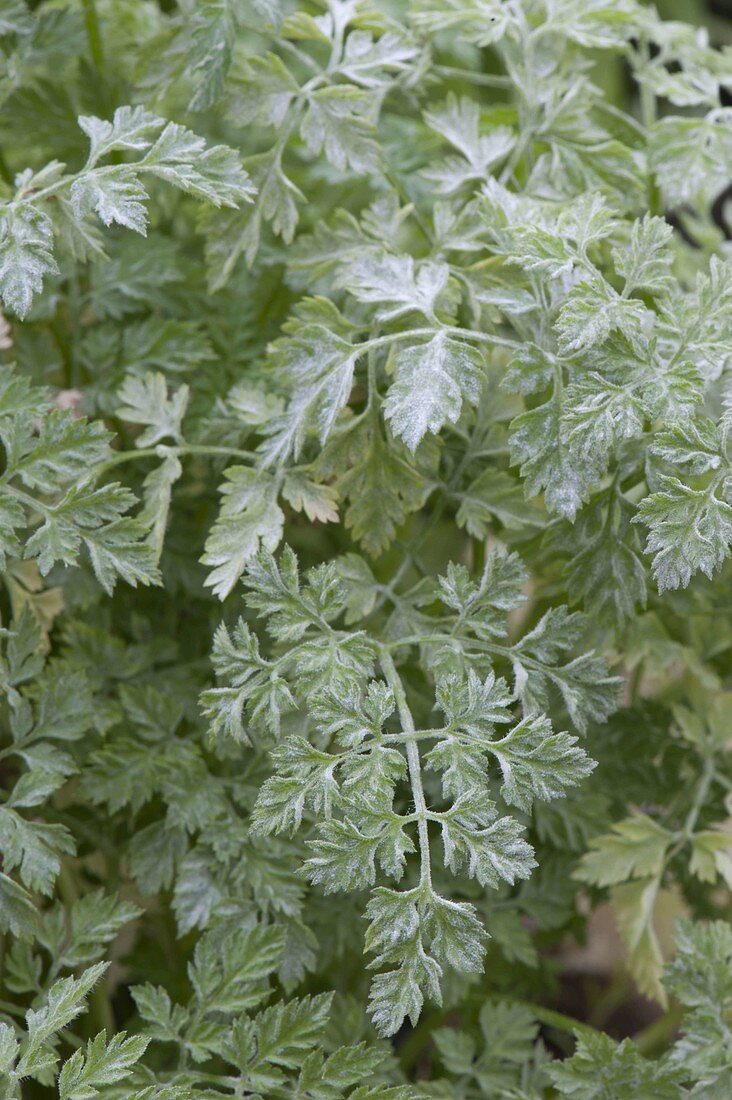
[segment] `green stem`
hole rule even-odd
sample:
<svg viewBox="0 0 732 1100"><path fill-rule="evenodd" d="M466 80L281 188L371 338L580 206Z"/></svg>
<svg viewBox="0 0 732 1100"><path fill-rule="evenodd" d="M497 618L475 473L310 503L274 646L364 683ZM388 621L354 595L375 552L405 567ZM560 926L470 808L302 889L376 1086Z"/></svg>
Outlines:
<svg viewBox="0 0 732 1100"><path fill-rule="evenodd" d="M683 837L688 841L693 835L697 822L700 813L714 777L716 765L714 757L710 755L705 760L701 779L693 802L683 828Z"/></svg>
<svg viewBox="0 0 732 1100"><path fill-rule="evenodd" d="M482 575L485 567L486 549L486 540L482 538L474 538L471 540L472 546L472 558L473 572Z"/></svg>
<svg viewBox="0 0 732 1100"><path fill-rule="evenodd" d="M678 1006L670 1010L650 1024L634 1037L634 1041L641 1054L647 1057L661 1054L670 1046L683 1018L682 1008Z"/></svg>
<svg viewBox="0 0 732 1100"><path fill-rule="evenodd" d="M367 340L356 346L356 351L360 355L372 349L388 345L401 340L422 337L433 337L439 333L513 349L520 346L518 341L492 334L475 331L453 326L445 326L438 328L418 328L384 335Z"/></svg>
<svg viewBox="0 0 732 1100"><path fill-rule="evenodd" d="M180 457L188 455L195 455L235 457L250 461L256 461L257 456L253 452L221 446L186 444L175 446L163 445L141 449L119 452L93 470L94 476L104 472L108 469L121 464L143 458L160 457L170 454Z"/></svg>
<svg viewBox="0 0 732 1100"><path fill-rule="evenodd" d="M656 98L651 88L645 82L639 82L639 86L641 117L643 127L647 131L653 127L657 119L657 111ZM649 44L645 41L643 48L646 63L650 63L650 51Z"/></svg>
<svg viewBox="0 0 732 1100"><path fill-rule="evenodd" d="M0 1000L0 1013L4 1013L16 1017L21 1018L25 1018L26 1009L7 1000Z"/></svg>
<svg viewBox="0 0 732 1100"><path fill-rule="evenodd" d="M599 1035L598 1029L580 1021L563 1013L528 1002L515 1002L526 1006L534 1015L539 1022L565 1032L579 1036L584 1034L589 1035Z"/></svg>
<svg viewBox="0 0 732 1100"><path fill-rule="evenodd" d="M92 1026L91 1031L95 1034L102 1030L106 1032L107 1039L111 1039L116 1033L117 1027L106 983L106 974L93 989L89 997L89 1010L88 1014L89 1022Z"/></svg>
<svg viewBox="0 0 732 1100"><path fill-rule="evenodd" d="M668 867L672 860L693 838L696 825L710 787L715 778L716 763L713 754L705 758L701 777L692 803L682 829L676 836L676 840L672 847L667 851L664 862L664 867Z"/></svg>
<svg viewBox="0 0 732 1100"><path fill-rule="evenodd" d="M456 77L477 84L489 87L502 88L511 88L514 84L508 75L475 72L447 65L433 65L433 71L437 74L446 78Z"/></svg>
<svg viewBox="0 0 732 1100"><path fill-rule="evenodd" d="M13 173L8 165L3 151L0 148L0 176L8 185L12 186L14 181L14 177Z"/></svg>
<svg viewBox="0 0 732 1100"><path fill-rule="evenodd" d="M650 130L655 126L658 114L656 96L650 87L645 82L639 82L639 90L641 121L647 141ZM649 166L648 175L648 201L650 214L661 215L663 210L659 188L651 168ZM640 46L647 66L650 62L650 44L646 41Z"/></svg>
<svg viewBox="0 0 732 1100"><path fill-rule="evenodd" d="M104 64L104 54L98 16L94 0L82 0L84 24L92 59L97 70L103 70Z"/></svg>
<svg viewBox="0 0 732 1100"><path fill-rule="evenodd" d="M428 815L422 782L420 752L417 744L414 739L415 725L407 700L403 684L390 653L385 647L380 647L380 663L387 682L393 693L403 731L408 737L405 746L409 776L418 828L420 852L420 886L432 890L430 847L427 821Z"/></svg>

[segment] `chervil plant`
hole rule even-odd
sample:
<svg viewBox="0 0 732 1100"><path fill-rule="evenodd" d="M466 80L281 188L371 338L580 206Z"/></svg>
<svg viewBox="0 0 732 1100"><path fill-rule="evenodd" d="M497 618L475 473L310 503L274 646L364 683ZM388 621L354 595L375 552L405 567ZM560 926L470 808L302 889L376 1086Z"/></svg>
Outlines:
<svg viewBox="0 0 732 1100"><path fill-rule="evenodd" d="M727 1098L732 1095L732 266L724 204L732 179L732 49L633 0L51 0L0 0L0 566L0 1097L70 1100L394 1100Z"/></svg>

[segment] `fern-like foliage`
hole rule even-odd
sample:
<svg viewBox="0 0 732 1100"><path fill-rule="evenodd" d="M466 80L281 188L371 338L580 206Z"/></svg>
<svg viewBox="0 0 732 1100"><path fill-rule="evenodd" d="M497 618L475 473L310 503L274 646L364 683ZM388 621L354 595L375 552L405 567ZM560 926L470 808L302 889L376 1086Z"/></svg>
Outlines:
<svg viewBox="0 0 732 1100"><path fill-rule="evenodd" d="M732 285L726 205L732 178L731 51L721 17L702 26L701 8L623 0L57 0L0 0L0 1095L68 1100L196 1100L218 1096L351 1100L726 1097L732 1093L730 1005L732 532Z"/></svg>

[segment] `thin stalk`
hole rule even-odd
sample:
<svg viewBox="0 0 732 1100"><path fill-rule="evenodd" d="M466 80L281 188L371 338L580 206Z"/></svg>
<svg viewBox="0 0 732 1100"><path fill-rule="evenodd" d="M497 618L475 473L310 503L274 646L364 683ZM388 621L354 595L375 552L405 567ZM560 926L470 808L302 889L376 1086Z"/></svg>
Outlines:
<svg viewBox="0 0 732 1100"><path fill-rule="evenodd" d="M513 82L509 76L500 74L493 74L478 72L474 72L447 65L435 65L432 70L439 75L447 78L454 77L463 79L475 84L498 88L509 88L513 87Z"/></svg>
<svg viewBox="0 0 732 1100"><path fill-rule="evenodd" d="M101 71L104 66L104 53L99 22L95 4L95 0L82 0L83 16L85 29L92 59L96 69Z"/></svg>
<svg viewBox="0 0 732 1100"><path fill-rule="evenodd" d="M683 836L687 841L693 836L696 825L715 774L716 764L714 757L710 755L705 759L701 779L693 802L683 828Z"/></svg>
<svg viewBox="0 0 732 1100"><path fill-rule="evenodd" d="M356 349L359 355L378 347L389 345L400 340L409 339L426 336L433 337L438 333L482 342L513 349L520 346L518 341L492 334L480 332L453 326L445 326L439 328L431 327L417 328L395 333L388 334L365 341L358 345Z"/></svg>
<svg viewBox="0 0 732 1100"><path fill-rule="evenodd" d="M664 1052L671 1044L683 1018L682 1007L676 1006L650 1024L635 1036L633 1040L641 1054L647 1057L655 1056Z"/></svg>
<svg viewBox="0 0 732 1100"><path fill-rule="evenodd" d="M711 785L715 778L716 764L715 758L711 755L705 758L701 777L693 800L682 829L676 834L675 843L667 851L664 862L664 868L668 867L673 859L693 838L697 822Z"/></svg>
<svg viewBox="0 0 732 1100"><path fill-rule="evenodd" d="M4 153L0 148L0 176L8 185L12 186L14 181L14 175L7 163Z"/></svg>
<svg viewBox="0 0 732 1100"><path fill-rule="evenodd" d="M386 680L394 695L402 728L408 739L405 744L409 776L418 830L420 853L420 886L432 890L430 846L427 821L428 814L422 782L420 752L417 744L414 739L415 725L407 700L403 684L390 653L385 647L380 647L380 662Z"/></svg>
<svg viewBox="0 0 732 1100"><path fill-rule="evenodd" d="M655 94L649 86L643 82L639 82L641 119L643 127L647 131L653 127L657 120L657 106ZM642 48L646 64L650 63L650 47L648 42L644 42Z"/></svg>
<svg viewBox="0 0 732 1100"><path fill-rule="evenodd" d="M178 457L189 455L236 457L249 461L256 461L257 456L253 452L222 446L217 446L186 444L175 446L162 445L158 447L141 448L136 450L119 452L93 470L95 476L115 466L142 458L163 457L167 454L172 454Z"/></svg>

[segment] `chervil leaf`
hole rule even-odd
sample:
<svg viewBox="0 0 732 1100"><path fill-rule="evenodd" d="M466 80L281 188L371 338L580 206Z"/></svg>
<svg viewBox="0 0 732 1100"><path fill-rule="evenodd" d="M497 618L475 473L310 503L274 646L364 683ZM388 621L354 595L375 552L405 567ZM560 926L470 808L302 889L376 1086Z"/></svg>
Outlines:
<svg viewBox="0 0 732 1100"><path fill-rule="evenodd" d="M558 397L555 393L549 401L521 414L512 422L511 449L512 462L518 465L527 496L534 496L543 490L546 507L572 520L581 506L589 497L590 487L594 478L579 455L573 449L563 422L563 409Z"/></svg>
<svg viewBox="0 0 732 1100"><path fill-rule="evenodd" d="M567 1096L584 1096L598 1100L610 1090L620 1100L649 1100L656 1097L670 1099L678 1096L682 1078L680 1074L671 1068L643 1058L628 1039L618 1046L606 1035L583 1035L578 1040L576 1051L572 1058L550 1067L550 1074L553 1084Z"/></svg>
<svg viewBox="0 0 732 1100"><path fill-rule="evenodd" d="M52 252L53 239L52 224L49 217L41 211L27 206L14 211L4 213L0 222L0 294L6 306L23 318L30 308L34 295L41 292L46 276L57 274L59 270Z"/></svg>
<svg viewBox="0 0 732 1100"><path fill-rule="evenodd" d="M150 447L168 436L176 442L182 442L181 424L188 403L189 388L183 385L168 399L166 380L162 374L147 373L144 377L129 376L117 395L122 403L116 414L122 419L147 427L135 440L138 447Z"/></svg>
<svg viewBox="0 0 732 1100"><path fill-rule="evenodd" d="M404 523L410 513L416 511L423 503L427 490L425 479L419 469L410 461L406 451L391 444L386 438L378 417L375 413L355 427L334 438L322 454L319 464L322 475L327 478L338 470L337 491L347 502L344 515L346 525L368 553L375 557L391 544L399 527Z"/></svg>
<svg viewBox="0 0 732 1100"><path fill-rule="evenodd" d="M260 655L257 639L241 619L231 635L222 625L215 634L212 658L215 670L223 685L205 692L201 699L204 712L212 721L213 736L224 734L239 740L247 740L242 718L245 710L254 723L263 722L266 728L278 729L281 710L290 708L294 703L290 690L269 662Z"/></svg>
<svg viewBox="0 0 732 1100"><path fill-rule="evenodd" d="M80 116L77 123L90 140L89 164L92 165L113 151L143 152L149 148L154 138L164 124L163 120L141 107L122 106L116 109L112 121L89 116Z"/></svg>
<svg viewBox="0 0 732 1100"><path fill-rule="evenodd" d="M275 54L270 53L263 57L249 57L236 67L232 75L232 90L233 102L229 113L241 123L256 122L261 125L280 126L286 116L291 103L300 88L282 59Z"/></svg>
<svg viewBox="0 0 732 1100"><path fill-rule="evenodd" d="M650 157L655 177L666 200L672 204L710 200L726 184L725 169L730 153L732 112L727 108L717 108L700 120L675 116L657 121L650 134Z"/></svg>
<svg viewBox="0 0 732 1100"><path fill-rule="evenodd" d="M144 170L188 193L215 206L235 207L244 201L250 201L253 196L253 188L237 156L232 149L222 145L207 147L203 139L178 124L168 123L158 139L145 156L143 162Z"/></svg>
<svg viewBox="0 0 732 1100"><path fill-rule="evenodd" d="M51 987L41 1007L26 1013L27 1037L21 1048L16 1071L19 1077L38 1074L42 1071L55 1065L57 1058L52 1043L56 1035L82 1012L86 998L107 968L107 964L101 963L87 969L78 979L71 977L55 982Z"/></svg>
<svg viewBox="0 0 732 1100"><path fill-rule="evenodd" d="M282 339L272 347L272 362L290 381L293 393L285 413L271 423L269 430L271 437L265 445L265 457L270 462L286 457L292 452L299 457L309 433L316 435L322 444L329 435L336 417L347 401L353 384L353 373L358 351L346 337L343 324L337 310L325 302L313 301L303 316L304 324L298 319L288 326L293 334Z"/></svg>
<svg viewBox="0 0 732 1100"><path fill-rule="evenodd" d="M472 537L485 538L497 519L506 528L520 528L525 525L538 526L542 514L525 500L519 481L503 471L488 467L463 491L458 494L460 505L457 515L457 521Z"/></svg>
<svg viewBox="0 0 732 1100"><path fill-rule="evenodd" d="M504 779L501 793L506 801L528 811L534 798L548 801L564 795L567 788L576 786L592 771L594 764L576 744L577 739L566 734L554 734L547 719L537 716L530 716L519 723L502 739L490 747L500 764Z"/></svg>
<svg viewBox="0 0 732 1100"><path fill-rule="evenodd" d="M147 218L145 203L149 197L147 191L132 173L121 172L116 175L106 175L100 170L86 173L72 184L71 199L75 215L80 220L90 213L95 213L106 226L118 224L146 236Z"/></svg>
<svg viewBox="0 0 732 1100"><path fill-rule="evenodd" d="M122 1031L107 1042L103 1032L87 1043L86 1051L77 1051L64 1065L59 1078L59 1097L63 1100L87 1100L98 1095L101 1089L108 1084L114 1084L129 1076L134 1065L140 1060L149 1042L144 1036L127 1036Z"/></svg>
<svg viewBox="0 0 732 1100"><path fill-rule="evenodd" d="M437 434L446 422L454 423L460 415L464 400L477 405L482 387L482 358L475 348L438 333L428 344L408 347L398 352L394 360L395 380L388 392L384 405L384 413L395 435L403 439L412 454L427 431Z"/></svg>
<svg viewBox="0 0 732 1100"><path fill-rule="evenodd" d="M482 886L498 887L500 879L512 883L518 879L528 877L535 864L532 847L521 837L522 827L511 817L496 818L490 806L481 806L475 801L467 798L457 800L452 809L442 817L441 826L445 863L455 873L464 866L469 876L476 878Z"/></svg>
<svg viewBox="0 0 732 1100"><path fill-rule="evenodd" d="M301 134L310 154L316 154L323 150L329 161L340 171L349 168L358 173L373 171L378 164L378 147L371 136L372 127L370 121L372 101L368 94L353 86L339 85L314 92L308 99L308 108L301 127Z"/></svg>
<svg viewBox="0 0 732 1100"><path fill-rule="evenodd" d="M662 219L646 215L642 221L636 221L631 228L628 248L615 248L613 255L616 271L625 281L625 294L639 289L649 291L655 294L662 293L668 289L671 281L670 271L673 255L668 246L672 235L671 227Z"/></svg>
<svg viewBox="0 0 732 1100"><path fill-rule="evenodd" d="M359 301L382 306L376 313L377 319L383 321L392 320L410 312L419 312L431 320L435 320L435 311L441 302L448 310L453 300L449 281L449 269L446 264L427 261L416 267L410 255L394 255L383 251L379 253L365 254L346 265L341 276L342 283Z"/></svg>
<svg viewBox="0 0 732 1100"><path fill-rule="evenodd" d="M31 939L38 930L38 914L30 895L17 883L7 875L0 873L0 926L4 932L9 932L21 939Z"/></svg>
<svg viewBox="0 0 732 1100"><path fill-rule="evenodd" d="M642 878L659 874L668 848L674 836L646 814L638 813L614 825L612 832L596 838L591 843L591 849L582 859L577 875L581 880L599 885L608 885L624 881L629 878Z"/></svg>
<svg viewBox="0 0 732 1100"><path fill-rule="evenodd" d="M567 355L585 351L604 342L614 333L618 333L634 346L639 346L642 339L642 326L646 310L641 302L634 299L621 298L606 281L590 281L577 284L569 294L559 313L556 324L560 350Z"/></svg>
<svg viewBox="0 0 732 1100"><path fill-rule="evenodd" d="M205 565L214 567L205 582L219 597L225 598L238 580L247 564L262 547L271 551L277 547L282 534L284 516L276 501L277 493L276 484L270 476L242 466L234 466L225 471L226 482L221 486L222 504L219 516L208 537L202 561Z"/></svg>
<svg viewBox="0 0 732 1100"><path fill-rule="evenodd" d="M730 809L732 457L732 265L729 261L732 47L700 3L670 19L642 0L322 0L0 1L0 565L0 934L0 1074L7 1100L52 1093L62 1100L210 1100L233 1093L257 1100L521 1100L732 1097L729 901L732 873ZM637 1039L614 1040L618 1020Z"/></svg>
<svg viewBox="0 0 732 1100"><path fill-rule="evenodd" d="M303 1055L311 1049L322 1035L331 1005L331 994L323 994L265 1008L254 1020L257 1043L257 1054L259 1060L287 1067L297 1066L301 1062Z"/></svg>
<svg viewBox="0 0 732 1100"><path fill-rule="evenodd" d="M480 112L477 102L466 98L458 99L451 94L442 108L428 113L425 118L428 125L442 136L461 154L425 171L425 175L436 182L441 193L449 194L457 190L466 183L482 179L489 174L489 170L507 157L515 143L514 133L507 127L497 126L483 135L480 131Z"/></svg>
<svg viewBox="0 0 732 1100"><path fill-rule="evenodd" d="M445 29L456 29L459 35L475 41L478 45L485 46L499 40L505 33L510 24L509 17L499 0L472 0L467 4L459 0L450 0L444 5L432 0L419 0L416 12L417 25L433 33Z"/></svg>
<svg viewBox="0 0 732 1100"><path fill-rule="evenodd" d="M661 591L686 586L694 572L701 571L710 577L719 569L729 553L729 545L732 540L732 508L717 492L717 481L713 481L704 489L695 489L682 483L678 478L665 476L660 481L661 488L641 502L636 519L650 528L645 551L654 555L653 568L654 576Z"/></svg>

